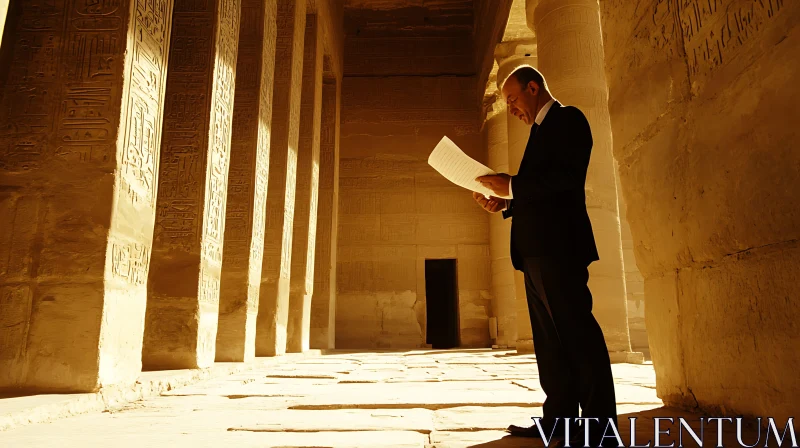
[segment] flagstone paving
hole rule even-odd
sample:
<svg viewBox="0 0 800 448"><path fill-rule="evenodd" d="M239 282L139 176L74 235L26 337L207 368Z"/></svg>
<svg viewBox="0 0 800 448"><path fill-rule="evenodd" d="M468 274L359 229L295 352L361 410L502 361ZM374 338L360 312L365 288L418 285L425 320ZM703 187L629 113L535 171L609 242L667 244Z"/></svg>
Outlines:
<svg viewBox="0 0 800 448"><path fill-rule="evenodd" d="M414 351L360 352L338 351L283 363L256 363L253 369L175 389L158 396L128 404L121 409L110 412L87 414L0 432L0 447L341 447L508 447L543 446L530 440L510 437L503 430L510 424L530 426L530 416L541 416L545 396L539 384L535 356L504 350L457 350L447 351ZM696 418L699 416L663 407L655 392L655 375L652 365L613 364L621 426L620 434L627 446L630 437L629 416L640 417L637 422L637 443L644 445L654 437L654 416ZM717 434L707 429L704 437L712 447ZM663 437L662 444L669 445L670 437Z"/></svg>

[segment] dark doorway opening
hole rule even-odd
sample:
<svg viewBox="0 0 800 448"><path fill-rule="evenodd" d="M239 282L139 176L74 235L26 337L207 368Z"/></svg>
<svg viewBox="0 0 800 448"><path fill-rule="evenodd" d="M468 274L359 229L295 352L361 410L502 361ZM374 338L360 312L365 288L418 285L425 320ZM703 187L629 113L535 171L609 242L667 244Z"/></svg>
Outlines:
<svg viewBox="0 0 800 448"><path fill-rule="evenodd" d="M425 260L426 305L427 315L426 343L437 349L445 349L459 347L459 330L458 297L457 280L457 268L455 259L441 259L439 260Z"/></svg>

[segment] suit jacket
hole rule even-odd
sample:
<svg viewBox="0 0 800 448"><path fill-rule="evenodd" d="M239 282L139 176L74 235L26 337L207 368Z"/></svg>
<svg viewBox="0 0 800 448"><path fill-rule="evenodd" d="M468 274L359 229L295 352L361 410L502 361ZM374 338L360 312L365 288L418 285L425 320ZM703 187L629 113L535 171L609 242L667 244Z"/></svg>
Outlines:
<svg viewBox="0 0 800 448"><path fill-rule="evenodd" d="M550 257L588 264L599 259L591 225L586 208L585 183L593 142L589 124L583 113L577 108L555 102L547 113L541 124L532 126L531 133L517 175L512 177L512 187L513 197L503 215L506 219L513 216L511 231L511 259L515 269L523 271L524 259L530 257Z"/></svg>

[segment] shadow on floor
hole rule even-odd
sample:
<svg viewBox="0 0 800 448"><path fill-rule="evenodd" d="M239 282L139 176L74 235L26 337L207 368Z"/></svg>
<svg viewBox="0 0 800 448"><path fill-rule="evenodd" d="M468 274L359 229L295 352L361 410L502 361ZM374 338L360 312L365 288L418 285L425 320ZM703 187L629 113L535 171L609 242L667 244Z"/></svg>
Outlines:
<svg viewBox="0 0 800 448"><path fill-rule="evenodd" d="M755 419L742 419L741 443L737 438L736 416L731 416L732 422L724 421L722 431L722 443L718 446L718 424L716 420L712 421L706 420L710 417L673 408L662 407L652 410L620 415L618 419L620 436L625 447L631 447L631 419L635 419L635 446L640 447L685 447L689 448L700 447L788 447L793 446L791 437L788 430L782 444L778 444L773 434L768 432L765 428L759 428ZM472 448L507 448L544 446L543 442L530 439L508 436L494 441L471 445ZM655 417L673 419L674 423L664 420L659 421L661 433L656 444ZM703 444L698 444L689 431L681 426L678 418L683 418ZM429 448L442 447L446 445L433 444ZM783 426L778 426L779 433L783 433ZM701 429L701 416L704 420Z"/></svg>

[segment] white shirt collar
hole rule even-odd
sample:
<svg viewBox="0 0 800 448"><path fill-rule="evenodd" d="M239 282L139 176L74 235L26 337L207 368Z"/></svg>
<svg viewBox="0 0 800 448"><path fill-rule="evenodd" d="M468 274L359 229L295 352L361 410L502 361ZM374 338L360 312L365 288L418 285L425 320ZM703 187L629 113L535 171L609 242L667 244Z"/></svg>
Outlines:
<svg viewBox="0 0 800 448"><path fill-rule="evenodd" d="M555 102L555 101L556 100L551 98L542 108L537 115L535 119L535 123L540 126L546 115L552 106Z"/></svg>

